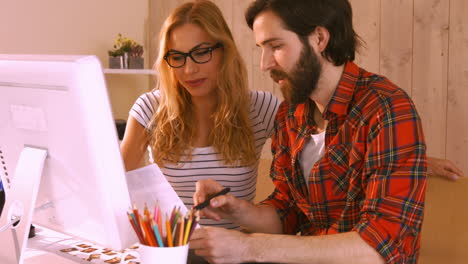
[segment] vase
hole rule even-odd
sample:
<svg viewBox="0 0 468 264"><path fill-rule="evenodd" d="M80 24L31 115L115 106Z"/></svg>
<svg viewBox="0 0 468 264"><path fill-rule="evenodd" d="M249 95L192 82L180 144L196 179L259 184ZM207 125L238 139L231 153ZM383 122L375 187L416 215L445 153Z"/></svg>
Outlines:
<svg viewBox="0 0 468 264"><path fill-rule="evenodd" d="M123 65L123 57L121 56L109 56L109 68L116 69L120 69L124 68Z"/></svg>
<svg viewBox="0 0 468 264"><path fill-rule="evenodd" d="M128 68L131 69L143 69L144 67L144 58L142 57L129 57L128 62Z"/></svg>
<svg viewBox="0 0 468 264"><path fill-rule="evenodd" d="M123 67L124 69L128 69L129 61L128 63L129 57L129 53L127 52L126 51L123 55Z"/></svg>

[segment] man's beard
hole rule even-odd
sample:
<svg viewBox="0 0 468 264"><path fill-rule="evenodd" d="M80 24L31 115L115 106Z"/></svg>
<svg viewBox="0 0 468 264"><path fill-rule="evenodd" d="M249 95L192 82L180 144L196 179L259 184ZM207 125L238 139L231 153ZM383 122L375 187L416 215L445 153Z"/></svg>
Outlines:
<svg viewBox="0 0 468 264"><path fill-rule="evenodd" d="M284 80L284 83L280 86L284 99L291 104L299 104L305 102L316 88L322 69L318 58L310 46L306 41L302 41L303 47L299 59L290 74L283 71L274 69L270 71L270 75L275 81Z"/></svg>

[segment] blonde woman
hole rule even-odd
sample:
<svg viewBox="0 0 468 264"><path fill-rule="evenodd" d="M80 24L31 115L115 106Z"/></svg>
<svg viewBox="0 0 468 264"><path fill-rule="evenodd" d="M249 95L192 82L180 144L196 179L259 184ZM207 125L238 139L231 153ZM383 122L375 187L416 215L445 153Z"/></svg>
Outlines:
<svg viewBox="0 0 468 264"><path fill-rule="evenodd" d="M189 208L194 204L192 199L196 182L203 179L214 179L231 189L231 193L239 198L252 201L255 195L258 163L261 150L266 140L272 133L274 117L279 105L279 100L270 93L248 90L246 68L234 42L232 35L219 9L211 1L196 1L183 4L174 10L164 23L160 33L160 49L156 64L158 75L159 89L142 95L132 107L121 149L127 171L142 167L142 161L149 145L154 162L158 164L169 182L184 202ZM201 224L234 229L240 228L228 221L215 221L203 218Z"/></svg>

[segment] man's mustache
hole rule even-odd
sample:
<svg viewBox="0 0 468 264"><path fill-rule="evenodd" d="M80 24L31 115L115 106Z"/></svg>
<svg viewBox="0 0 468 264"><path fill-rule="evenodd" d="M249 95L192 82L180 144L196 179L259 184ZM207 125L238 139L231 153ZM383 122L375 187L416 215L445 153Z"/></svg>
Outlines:
<svg viewBox="0 0 468 264"><path fill-rule="evenodd" d="M273 69L273 70L270 71L270 77L276 82L280 81L278 80L288 79L290 79L289 78L288 74L282 71Z"/></svg>

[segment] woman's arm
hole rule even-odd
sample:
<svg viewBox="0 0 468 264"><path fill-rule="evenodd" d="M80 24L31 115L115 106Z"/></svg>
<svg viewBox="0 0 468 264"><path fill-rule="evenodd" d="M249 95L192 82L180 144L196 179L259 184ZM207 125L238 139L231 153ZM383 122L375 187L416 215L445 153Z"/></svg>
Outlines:
<svg viewBox="0 0 468 264"><path fill-rule="evenodd" d="M430 176L437 176L441 177L445 179L454 181L460 179L458 178L464 177L464 173L452 162L450 160L437 158L428 156L427 159L427 167L428 165L427 174Z"/></svg>
<svg viewBox="0 0 468 264"><path fill-rule="evenodd" d="M145 129L137 120L130 116L128 120L123 140L120 146L121 151L126 171L133 170L144 166L144 156L146 152L148 144L149 139L147 133Z"/></svg>

